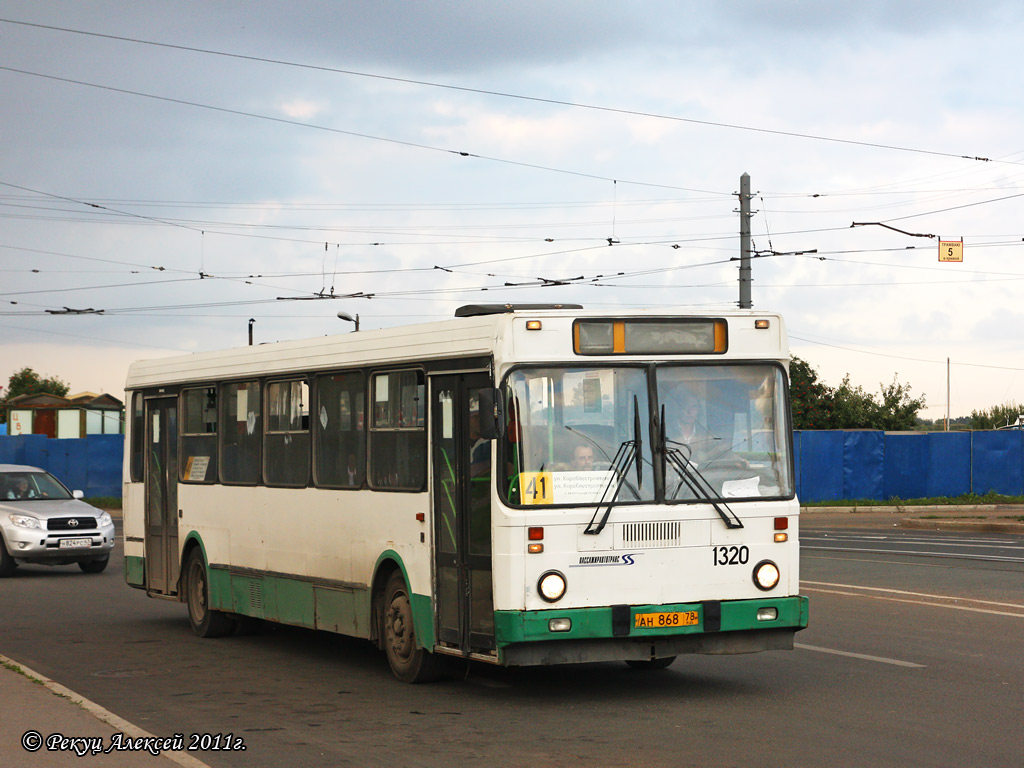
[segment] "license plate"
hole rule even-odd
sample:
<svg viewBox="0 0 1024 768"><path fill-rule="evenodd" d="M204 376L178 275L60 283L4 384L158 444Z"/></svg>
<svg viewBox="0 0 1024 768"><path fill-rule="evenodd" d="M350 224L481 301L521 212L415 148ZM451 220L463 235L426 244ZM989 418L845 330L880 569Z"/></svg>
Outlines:
<svg viewBox="0 0 1024 768"><path fill-rule="evenodd" d="M64 549L87 548L92 546L92 538L67 538L60 540L59 547L60 549Z"/></svg>
<svg viewBox="0 0 1024 768"><path fill-rule="evenodd" d="M698 625L699 621L698 611L682 611L678 612L636 613L634 620L634 628L667 628Z"/></svg>

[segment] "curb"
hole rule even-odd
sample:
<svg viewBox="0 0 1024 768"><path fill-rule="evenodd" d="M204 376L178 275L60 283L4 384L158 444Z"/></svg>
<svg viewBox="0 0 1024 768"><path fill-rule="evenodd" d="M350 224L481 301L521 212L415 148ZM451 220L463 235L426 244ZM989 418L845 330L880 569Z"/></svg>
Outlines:
<svg viewBox="0 0 1024 768"><path fill-rule="evenodd" d="M61 697L76 705L101 721L119 730L127 736L134 738L155 738L153 735L40 673L27 667L13 659L0 654L0 664L16 668L8 671L16 675L18 670L31 680L39 682L56 696ZM173 751L163 751L159 755L185 768L211 768L207 764L185 753ZM63 706L62 702L57 702L58 706Z"/></svg>
<svg viewBox="0 0 1024 768"><path fill-rule="evenodd" d="M926 506L908 505L884 506L801 507L801 518L808 526L828 525L829 521L845 526L931 530L1013 534L1024 535L1024 520L1019 521L1010 517L1024 516L1024 509L1021 505L987 505Z"/></svg>
<svg viewBox="0 0 1024 768"><path fill-rule="evenodd" d="M957 519L950 520L936 519L908 518L898 522L898 527L921 530L942 530L972 532L1009 533L1024 534L1024 523L1012 522L988 522L981 520L976 521Z"/></svg>

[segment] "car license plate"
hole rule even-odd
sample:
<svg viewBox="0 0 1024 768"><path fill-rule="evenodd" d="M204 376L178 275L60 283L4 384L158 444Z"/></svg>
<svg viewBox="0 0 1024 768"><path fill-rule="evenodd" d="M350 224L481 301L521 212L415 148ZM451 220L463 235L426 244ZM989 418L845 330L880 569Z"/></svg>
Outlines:
<svg viewBox="0 0 1024 768"><path fill-rule="evenodd" d="M92 538L66 538L60 540L59 547L61 549L89 548L92 544Z"/></svg>
<svg viewBox="0 0 1024 768"><path fill-rule="evenodd" d="M681 611L679 612L637 613L634 619L634 628L666 628L688 626L693 626L699 623L698 611Z"/></svg>

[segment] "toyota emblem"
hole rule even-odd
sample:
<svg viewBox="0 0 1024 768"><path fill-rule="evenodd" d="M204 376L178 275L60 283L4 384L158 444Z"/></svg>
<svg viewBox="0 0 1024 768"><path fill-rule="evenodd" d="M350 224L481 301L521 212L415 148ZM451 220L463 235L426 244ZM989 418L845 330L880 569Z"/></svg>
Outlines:
<svg viewBox="0 0 1024 768"><path fill-rule="evenodd" d="M68 522L68 526L71 527L76 527L79 525L79 521L76 519L70 519Z"/></svg>

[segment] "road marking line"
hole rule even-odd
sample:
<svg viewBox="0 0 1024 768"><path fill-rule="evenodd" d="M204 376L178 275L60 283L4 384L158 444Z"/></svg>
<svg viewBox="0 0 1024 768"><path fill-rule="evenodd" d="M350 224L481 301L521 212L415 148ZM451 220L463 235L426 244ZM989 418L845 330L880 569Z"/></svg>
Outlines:
<svg viewBox="0 0 1024 768"><path fill-rule="evenodd" d="M834 542L838 543L854 541L888 541L901 544L918 544L937 547L956 547L982 549L1024 550L1024 546L1003 541L989 540L953 540L949 539L939 540L909 537L879 536L809 536L803 533L800 538L803 541Z"/></svg>
<svg viewBox="0 0 1024 768"><path fill-rule="evenodd" d="M825 648L796 643L795 642L794 647L799 649L819 652L881 663L910 668L925 668L925 665L894 659Z"/></svg>
<svg viewBox="0 0 1024 768"><path fill-rule="evenodd" d="M132 738L157 738L146 731L62 685L10 658L0 654L0 663L21 670L27 677L36 679L54 694L67 699L98 719L104 722ZM211 768L207 764L186 753L174 750L161 750L159 757L164 757L185 768ZM62 702L57 706L65 706Z"/></svg>
<svg viewBox="0 0 1024 768"><path fill-rule="evenodd" d="M839 547L808 547L802 546L802 550L853 552L883 554L895 555L900 554L904 555L950 559L958 559L994 562L1024 562L1024 557L1012 557L992 555L991 556L934 552L919 550L871 549Z"/></svg>
<svg viewBox="0 0 1024 768"><path fill-rule="evenodd" d="M902 590L836 583L812 581L801 581L801 584L807 584L819 586L835 587L887 593L904 596L923 597L945 600L961 600L972 603L990 605L1020 609L1024 612L1024 605L960 597L948 595L938 595L927 593L920 593Z"/></svg>
<svg viewBox="0 0 1024 768"><path fill-rule="evenodd" d="M867 597L871 599L905 603L931 607L936 607L974 612L992 615L1024 618L1024 613L1017 613L977 608L934 602L868 595L858 592L850 592L817 588L805 588L801 591L859 597Z"/></svg>

